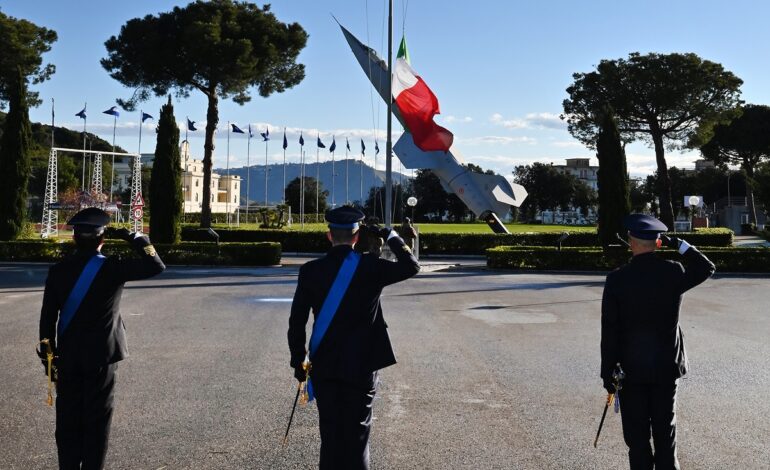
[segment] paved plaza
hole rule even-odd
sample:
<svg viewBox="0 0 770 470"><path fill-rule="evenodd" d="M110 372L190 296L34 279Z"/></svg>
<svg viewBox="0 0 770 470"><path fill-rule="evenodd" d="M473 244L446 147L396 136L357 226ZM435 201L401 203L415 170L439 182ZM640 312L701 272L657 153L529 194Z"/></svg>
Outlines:
<svg viewBox="0 0 770 470"><path fill-rule="evenodd" d="M501 272L468 267L458 270L425 273L384 291L383 306L399 364L382 371L372 436L372 469L603 469L628 468L618 415L609 414L598 449L591 447L605 399L599 376L600 301L604 278L601 274L541 274ZM316 467L319 443L315 405L298 410L287 449L280 446L295 392L286 339L289 309L297 278L297 265L279 268L170 268L156 279L127 284L121 308L127 328L131 357L119 365L116 404L107 469L307 469ZM770 468L770 341L770 281L765 277L715 277L685 296L682 321L691 367L690 376L680 382L679 423L680 461L686 469ZM34 352L46 265L40 264L0 264L0 469L47 469L55 467L54 410L45 405L46 378Z"/></svg>

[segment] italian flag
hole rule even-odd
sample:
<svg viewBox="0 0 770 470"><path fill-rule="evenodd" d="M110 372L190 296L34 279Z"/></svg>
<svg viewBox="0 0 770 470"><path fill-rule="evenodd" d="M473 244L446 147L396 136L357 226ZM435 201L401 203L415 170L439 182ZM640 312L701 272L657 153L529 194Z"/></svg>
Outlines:
<svg viewBox="0 0 770 470"><path fill-rule="evenodd" d="M448 151L453 141L453 133L433 122L433 117L440 112L437 98L423 80L410 66L405 38L402 38L393 72L392 83L392 91L395 102L405 123L406 130L412 134L415 145L423 151Z"/></svg>

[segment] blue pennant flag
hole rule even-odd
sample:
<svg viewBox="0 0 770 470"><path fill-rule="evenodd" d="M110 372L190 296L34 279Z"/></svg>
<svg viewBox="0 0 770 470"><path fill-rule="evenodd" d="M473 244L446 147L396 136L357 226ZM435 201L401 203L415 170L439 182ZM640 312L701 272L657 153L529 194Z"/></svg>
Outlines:
<svg viewBox="0 0 770 470"><path fill-rule="evenodd" d="M244 134L246 133L234 124L231 124L233 134L234 133L237 133Z"/></svg>
<svg viewBox="0 0 770 470"><path fill-rule="evenodd" d="M304 146L304 139L302 133L302 131L299 139L299 144L302 146Z"/></svg>
<svg viewBox="0 0 770 470"><path fill-rule="evenodd" d="M119 117L119 111L118 111L116 106L113 106L107 110L103 111L103 115L104 114L110 115L115 117Z"/></svg>
<svg viewBox="0 0 770 470"><path fill-rule="evenodd" d="M76 116L80 118L85 120L87 116L86 115L86 107L84 107L81 111L76 114Z"/></svg>
<svg viewBox="0 0 770 470"><path fill-rule="evenodd" d="M350 146L348 138L346 136L346 148L349 152L350 150Z"/></svg>
<svg viewBox="0 0 770 470"><path fill-rule="evenodd" d="M378 143L375 139L375 155L379 155L378 154L380 150L378 146Z"/></svg>
<svg viewBox="0 0 770 470"><path fill-rule="evenodd" d="M364 154L366 149L363 139L361 139L361 153Z"/></svg>
<svg viewBox="0 0 770 470"><path fill-rule="evenodd" d="M260 134L262 137L264 142L268 141L269 139L269 128L266 128L266 129L265 133L260 133Z"/></svg>
<svg viewBox="0 0 770 470"><path fill-rule="evenodd" d="M142 112L142 122L144 122L148 119L155 119L152 116L146 113Z"/></svg>
<svg viewBox="0 0 770 470"><path fill-rule="evenodd" d="M197 131L197 129L195 126L195 121L192 121L187 118L187 127L189 131Z"/></svg>
<svg viewBox="0 0 770 470"><path fill-rule="evenodd" d="M326 148L326 147L321 140L319 135L317 138L317 147L320 148Z"/></svg>
<svg viewBox="0 0 770 470"><path fill-rule="evenodd" d="M288 145L286 134L286 132L284 129L283 144L283 148L284 150L287 149Z"/></svg>
<svg viewBox="0 0 770 470"><path fill-rule="evenodd" d="M329 148L329 150L332 154L336 149L336 143L334 135L333 137L333 141Z"/></svg>

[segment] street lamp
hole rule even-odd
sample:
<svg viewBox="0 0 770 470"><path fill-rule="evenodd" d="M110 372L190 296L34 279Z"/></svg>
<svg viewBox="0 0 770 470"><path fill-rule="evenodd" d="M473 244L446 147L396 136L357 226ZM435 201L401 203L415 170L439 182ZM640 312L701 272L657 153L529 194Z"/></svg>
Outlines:
<svg viewBox="0 0 770 470"><path fill-rule="evenodd" d="M407 200L407 205L412 208L412 222L414 222L414 208L416 205L418 201L416 197L412 196L410 196Z"/></svg>

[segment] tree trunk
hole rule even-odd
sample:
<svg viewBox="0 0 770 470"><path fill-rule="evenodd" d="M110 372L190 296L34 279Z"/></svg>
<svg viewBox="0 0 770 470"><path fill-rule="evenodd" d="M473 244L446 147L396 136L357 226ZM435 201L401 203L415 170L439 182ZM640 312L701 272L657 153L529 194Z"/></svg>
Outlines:
<svg viewBox="0 0 770 470"><path fill-rule="evenodd" d="M213 90L208 95L207 122L205 132L205 137L203 167L204 176L203 181L203 198L201 211L200 228L211 228L212 177L213 153L215 147L214 140L214 136L218 122L218 98L216 94L216 89L212 86ZM219 194L216 190L213 194Z"/></svg>
<svg viewBox="0 0 770 470"><path fill-rule="evenodd" d="M747 203L749 209L750 221L752 223L756 226L757 224L757 218L754 195L753 187L754 177L754 167L745 164L744 169L744 173L746 189Z"/></svg>
<svg viewBox="0 0 770 470"><path fill-rule="evenodd" d="M652 136L656 157L658 177L657 184L659 201L660 219L672 232L674 229L674 217L671 199L671 183L665 158L665 151L663 143L663 137L661 133L653 131Z"/></svg>

